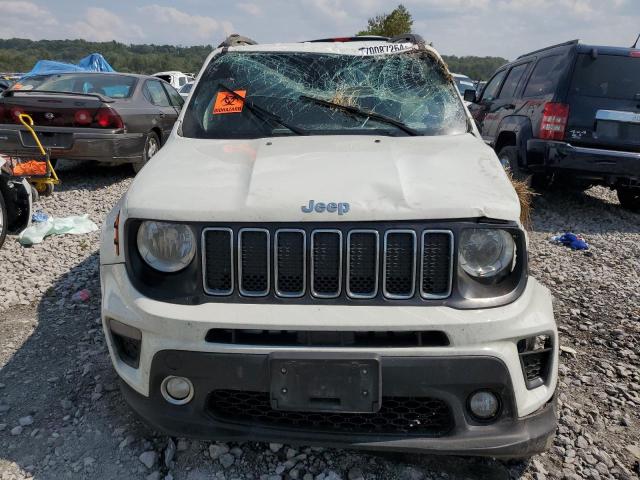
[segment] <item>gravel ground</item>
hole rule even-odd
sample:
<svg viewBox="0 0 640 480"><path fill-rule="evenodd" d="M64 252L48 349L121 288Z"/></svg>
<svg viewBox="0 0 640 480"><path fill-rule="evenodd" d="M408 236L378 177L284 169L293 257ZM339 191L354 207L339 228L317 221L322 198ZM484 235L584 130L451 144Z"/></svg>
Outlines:
<svg viewBox="0 0 640 480"><path fill-rule="evenodd" d="M148 429L132 416L119 394L99 322L98 234L52 237L31 248L22 248L11 236L0 253L0 480L29 478L46 479L83 478L314 480L523 478L540 480L547 478L635 479L640 471L640 216L621 210L612 193L599 187L584 193L552 192L536 199L530 243L531 272L552 290L563 348L559 393L559 430L552 450L527 462L503 462L485 459L398 455L377 455L348 451L254 443L220 444L167 438ZM60 171L64 183L53 196L42 200L38 207L55 216L88 213L98 225L131 182L128 169L66 164ZM550 235L571 231L584 235L592 247L587 253L574 251L549 243ZM72 294L86 287L92 295L87 303L73 303Z"/></svg>

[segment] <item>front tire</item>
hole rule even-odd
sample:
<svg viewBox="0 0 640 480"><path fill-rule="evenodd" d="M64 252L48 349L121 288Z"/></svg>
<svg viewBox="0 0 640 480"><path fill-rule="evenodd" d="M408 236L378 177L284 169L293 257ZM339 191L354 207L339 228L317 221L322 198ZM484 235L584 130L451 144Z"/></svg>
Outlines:
<svg viewBox="0 0 640 480"><path fill-rule="evenodd" d="M617 187L617 195L619 200L622 207L635 213L640 213L640 187L635 188L627 187Z"/></svg>
<svg viewBox="0 0 640 480"><path fill-rule="evenodd" d="M142 160L138 162L132 163L133 172L137 174L152 157L159 151L160 147L160 141L158 135L154 132L149 132L146 137L145 144L142 154Z"/></svg>
<svg viewBox="0 0 640 480"><path fill-rule="evenodd" d="M522 171L518 161L519 154L517 146L507 146L502 148L498 154L498 157L502 166L514 179L525 183L529 186L531 186L532 179L532 175Z"/></svg>

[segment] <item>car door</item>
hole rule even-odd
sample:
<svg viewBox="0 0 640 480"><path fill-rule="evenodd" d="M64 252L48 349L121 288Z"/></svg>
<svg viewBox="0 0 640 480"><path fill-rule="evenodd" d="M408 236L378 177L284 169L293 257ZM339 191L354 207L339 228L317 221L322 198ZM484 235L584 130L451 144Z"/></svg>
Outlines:
<svg viewBox="0 0 640 480"><path fill-rule="evenodd" d="M507 73L507 69L503 69L494 74L491 80L486 85L478 102L469 106L469 109L485 142L489 143L486 132L490 130L495 119L495 115L491 113L493 107L493 103L496 99Z"/></svg>
<svg viewBox="0 0 640 480"><path fill-rule="evenodd" d="M485 123L482 132L483 137L487 143L495 146L495 142L497 135L499 135L500 126L505 117L513 115L516 110L516 95L521 84L522 80L529 69L531 62L526 62L515 65L509 70L496 98L493 101L491 107L485 117ZM491 121L486 121L489 116Z"/></svg>
<svg viewBox="0 0 640 480"><path fill-rule="evenodd" d="M171 86L167 84L162 85L165 89L171 103L171 104L175 111L175 117L174 122L176 121L184 104L184 100L180 93Z"/></svg>
<svg viewBox="0 0 640 480"><path fill-rule="evenodd" d="M144 94L147 99L157 110L157 125L162 129L162 144L170 133L177 118L176 110L171 103L170 99L163 85L161 80L147 80L144 89Z"/></svg>

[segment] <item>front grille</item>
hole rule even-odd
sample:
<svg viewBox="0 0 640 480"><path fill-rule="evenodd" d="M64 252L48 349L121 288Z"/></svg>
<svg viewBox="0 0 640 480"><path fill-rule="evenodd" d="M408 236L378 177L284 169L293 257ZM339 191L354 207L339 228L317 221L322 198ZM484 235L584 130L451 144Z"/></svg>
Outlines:
<svg viewBox="0 0 640 480"><path fill-rule="evenodd" d="M334 298L339 296L341 292L342 272L342 235L340 231L326 230L317 230L312 233L311 258L311 292L315 297L324 298Z"/></svg>
<svg viewBox="0 0 640 480"><path fill-rule="evenodd" d="M421 282L421 295L426 298L445 298L450 295L452 286L451 277L450 273L452 269L453 253L453 234L449 231L427 231L423 232L422 247Z"/></svg>
<svg viewBox="0 0 640 480"><path fill-rule="evenodd" d="M425 436L443 436L453 428L453 417L449 406L442 400L426 397L383 397L381 409L374 413L339 413L331 412L325 413L275 410L271 408L268 392L239 391L231 390L215 390L210 396L208 404L210 412L217 420L268 427L294 429L316 432L374 434L419 434Z"/></svg>
<svg viewBox="0 0 640 480"><path fill-rule="evenodd" d="M239 286L241 294L245 296L264 296L268 294L269 288L270 252L269 231L262 229L241 229L238 236L239 254L238 268L239 272Z"/></svg>
<svg viewBox="0 0 640 480"><path fill-rule="evenodd" d="M231 229L225 228L212 228L203 230L203 267L205 279L204 284L206 293L214 295L227 295L233 292L234 287L233 282L233 233Z"/></svg>
<svg viewBox="0 0 640 480"><path fill-rule="evenodd" d="M414 295L415 289L416 236L415 231L401 230L390 230L385 233L384 246L385 253L384 262L384 292L386 297L398 299L405 299L410 298Z"/></svg>
<svg viewBox="0 0 640 480"><path fill-rule="evenodd" d="M202 240L204 291L211 296L268 297L326 300L341 297L359 301L384 297L389 300L405 300L420 298L428 300L449 298L452 292L454 245L454 234L448 230L392 229L332 229L294 228L272 229L254 227L233 229L218 227L203 229Z"/></svg>

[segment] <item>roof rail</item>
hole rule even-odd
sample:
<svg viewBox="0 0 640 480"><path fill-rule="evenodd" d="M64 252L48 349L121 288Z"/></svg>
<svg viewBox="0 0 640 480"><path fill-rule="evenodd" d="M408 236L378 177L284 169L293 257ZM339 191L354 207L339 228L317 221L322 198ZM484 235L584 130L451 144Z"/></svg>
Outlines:
<svg viewBox="0 0 640 480"><path fill-rule="evenodd" d="M423 38L419 35L415 34L407 33L390 38L390 37L371 35L361 35L345 37L338 37L319 39L307 41L308 43L331 42L349 42L372 41L381 41L393 43L399 43L406 42L418 44L424 42Z"/></svg>
<svg viewBox="0 0 640 480"><path fill-rule="evenodd" d="M359 36L337 37L310 40L302 43L316 43L347 42L370 41L390 41L389 37L370 35L363 35Z"/></svg>
<svg viewBox="0 0 640 480"><path fill-rule="evenodd" d="M217 48L230 47L248 45L257 45L258 43L248 37L245 37L238 34L231 34L221 43L219 44Z"/></svg>
<svg viewBox="0 0 640 480"><path fill-rule="evenodd" d="M403 43L424 44L425 42L423 37L417 34L409 33L405 33L407 34L398 35L391 38L390 41L392 43Z"/></svg>
<svg viewBox="0 0 640 480"><path fill-rule="evenodd" d="M550 46L540 49L521 55L516 59L518 59L532 55L538 53L558 47L573 45L577 44L579 43L579 39L574 39L576 40L573 40L558 44Z"/></svg>

